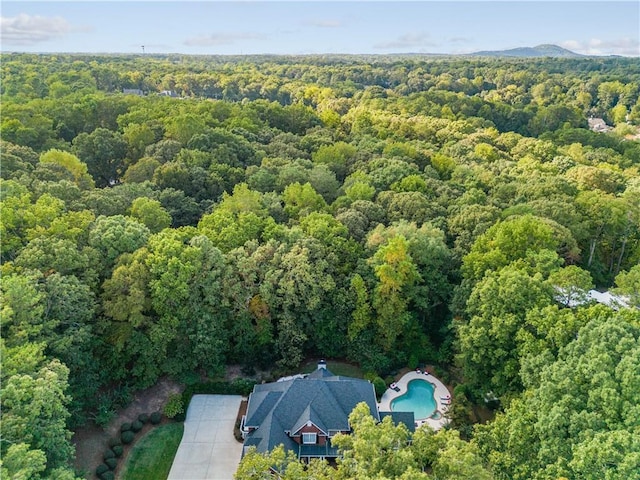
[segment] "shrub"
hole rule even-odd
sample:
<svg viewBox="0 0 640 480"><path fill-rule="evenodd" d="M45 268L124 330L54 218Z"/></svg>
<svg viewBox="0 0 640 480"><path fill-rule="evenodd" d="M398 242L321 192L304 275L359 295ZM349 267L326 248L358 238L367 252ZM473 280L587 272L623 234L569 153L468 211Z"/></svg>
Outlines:
<svg viewBox="0 0 640 480"><path fill-rule="evenodd" d="M104 454L103 457L105 460L109 458L112 458L116 456L113 450L111 449L107 449Z"/></svg>
<svg viewBox="0 0 640 480"><path fill-rule="evenodd" d="M376 351L376 349L372 348L370 353L366 359L363 359L362 368L366 371L373 371L385 375L391 371L392 367L392 363L391 359L384 354L380 352Z"/></svg>
<svg viewBox="0 0 640 480"><path fill-rule="evenodd" d="M252 392L256 382L253 380L241 378L236 378L238 379L233 380L230 386L231 393L239 395L248 396Z"/></svg>
<svg viewBox="0 0 640 480"><path fill-rule="evenodd" d="M177 415L184 412L184 406L181 394L171 394L168 399L167 403L164 408L163 413L169 418L173 418Z"/></svg>
<svg viewBox="0 0 640 480"><path fill-rule="evenodd" d="M114 480L115 476L113 472L112 471L108 471L104 473L103 473L100 478L103 480Z"/></svg>
<svg viewBox="0 0 640 480"><path fill-rule="evenodd" d="M378 376L378 374L374 372L369 371L364 373L364 379L369 381L373 383L373 382Z"/></svg>
<svg viewBox="0 0 640 480"><path fill-rule="evenodd" d="M112 437L108 442L109 447L114 447L118 445L121 445L121 442L119 438L117 437Z"/></svg>
<svg viewBox="0 0 640 480"><path fill-rule="evenodd" d="M116 468L118 461L116 458L107 458L106 460L105 458L105 463L109 468L109 469L113 470Z"/></svg>
<svg viewBox="0 0 640 480"><path fill-rule="evenodd" d="M192 385L196 384L200 382L200 376L197 372L191 371L185 373L181 375L181 381L186 385Z"/></svg>
<svg viewBox="0 0 640 480"><path fill-rule="evenodd" d="M127 422L121 425L121 432L123 432L131 430L131 423Z"/></svg>
<svg viewBox="0 0 640 480"><path fill-rule="evenodd" d="M377 396L379 400L381 397L387 389L387 386L385 382L382 378L378 377L376 377L373 381L373 385Z"/></svg>
<svg viewBox="0 0 640 480"><path fill-rule="evenodd" d="M419 361L418 357L415 353L410 355L408 362L408 367L410 370L414 370L418 367Z"/></svg>
<svg viewBox="0 0 640 480"><path fill-rule="evenodd" d="M111 399L107 399L101 401L98 407L97 411L93 417L95 424L103 428L107 426L116 415L116 412L112 406Z"/></svg>
<svg viewBox="0 0 640 480"><path fill-rule="evenodd" d="M162 418L162 414L158 411L154 412L150 415L150 422L155 425L159 424L161 422Z"/></svg>
<svg viewBox="0 0 640 480"><path fill-rule="evenodd" d="M183 411L179 413L175 416L173 418L174 421L180 422L184 422L186 418L186 413L183 408Z"/></svg>
<svg viewBox="0 0 640 480"><path fill-rule="evenodd" d="M457 397L468 397L469 389L467 385L465 384L458 384L460 385L456 385L453 391L454 396Z"/></svg>
<svg viewBox="0 0 640 480"><path fill-rule="evenodd" d="M139 421L144 424L148 423L149 421L149 415L145 413L143 413L138 416L138 421Z"/></svg>
<svg viewBox="0 0 640 480"><path fill-rule="evenodd" d="M102 463L96 468L96 475L99 476L100 476L105 472L109 471L109 467L106 464Z"/></svg>
<svg viewBox="0 0 640 480"><path fill-rule="evenodd" d="M121 386L113 390L111 395L113 403L113 407L117 409L122 408L129 404L132 400L132 394L131 396L132 387L128 386Z"/></svg>
<svg viewBox="0 0 640 480"><path fill-rule="evenodd" d="M438 366L434 366L434 373L436 377L442 381L442 383L446 384L450 383L451 379L451 376L448 370L446 370Z"/></svg>
<svg viewBox="0 0 640 480"><path fill-rule="evenodd" d="M123 446L121 445L116 445L112 447L112 451L113 451L115 456L118 457L120 457L123 453Z"/></svg>
<svg viewBox="0 0 640 480"><path fill-rule="evenodd" d="M192 396L198 394L214 394L237 395L247 396L251 393L256 382L254 380L242 379L237 379L232 382L220 381L213 381L188 385L182 394L182 403L185 407L190 403Z"/></svg>
<svg viewBox="0 0 640 480"><path fill-rule="evenodd" d="M133 432L129 430L124 432L121 435L121 440L123 444L129 444L134 441L135 436L134 432Z"/></svg>
<svg viewBox="0 0 640 480"><path fill-rule="evenodd" d="M131 430L134 432L138 432L142 429L143 425L143 423L138 420L137 420L132 423Z"/></svg>

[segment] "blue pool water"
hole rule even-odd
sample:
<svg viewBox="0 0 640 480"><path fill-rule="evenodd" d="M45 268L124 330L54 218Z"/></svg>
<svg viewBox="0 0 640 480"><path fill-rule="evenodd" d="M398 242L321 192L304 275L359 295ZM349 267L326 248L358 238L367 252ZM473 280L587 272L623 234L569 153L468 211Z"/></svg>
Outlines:
<svg viewBox="0 0 640 480"><path fill-rule="evenodd" d="M437 406L434 396L434 387L429 381L418 379L414 379L408 382L407 392L391 401L391 410L399 412L414 412L414 417L416 420L425 419L434 414Z"/></svg>

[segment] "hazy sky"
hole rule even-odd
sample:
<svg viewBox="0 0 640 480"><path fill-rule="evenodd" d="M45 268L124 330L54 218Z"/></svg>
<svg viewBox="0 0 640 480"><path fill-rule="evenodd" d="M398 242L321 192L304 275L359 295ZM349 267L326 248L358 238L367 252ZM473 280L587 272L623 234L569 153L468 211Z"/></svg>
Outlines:
<svg viewBox="0 0 640 480"><path fill-rule="evenodd" d="M553 43L583 54L640 56L640 2L590 1L493 1L414 1L404 2L360 1L345 2L333 1L314 2L298 1L206 1L196 2L150 1L133 2L45 1L1 1L1 51L48 52L110 52L141 53L144 44L146 53L231 54L381 53L466 53L482 50L494 50Z"/></svg>

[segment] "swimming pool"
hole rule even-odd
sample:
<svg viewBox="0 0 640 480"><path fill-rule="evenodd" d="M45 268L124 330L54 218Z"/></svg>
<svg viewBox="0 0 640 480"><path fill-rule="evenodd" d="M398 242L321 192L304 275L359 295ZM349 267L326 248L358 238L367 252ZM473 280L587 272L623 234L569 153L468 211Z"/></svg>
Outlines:
<svg viewBox="0 0 640 480"><path fill-rule="evenodd" d="M391 410L398 412L413 412L416 420L426 419L432 416L436 410L437 405L434 396L434 386L428 381L420 379L414 379L408 382L407 388L407 392L391 401Z"/></svg>

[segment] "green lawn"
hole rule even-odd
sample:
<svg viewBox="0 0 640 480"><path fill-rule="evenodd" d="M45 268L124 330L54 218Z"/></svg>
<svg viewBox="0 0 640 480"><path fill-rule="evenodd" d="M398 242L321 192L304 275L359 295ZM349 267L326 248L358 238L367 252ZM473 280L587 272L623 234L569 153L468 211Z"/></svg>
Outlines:
<svg viewBox="0 0 640 480"><path fill-rule="evenodd" d="M364 374L362 370L357 366L349 363L337 361L327 360L327 367L334 375L345 376L356 378L363 378ZM317 362L310 362L302 366L302 373L312 373L317 367Z"/></svg>
<svg viewBox="0 0 640 480"><path fill-rule="evenodd" d="M121 480L163 480L167 479L172 463L183 435L184 424L180 422L163 425L150 430L146 435L136 442L128 457L120 476Z"/></svg>

